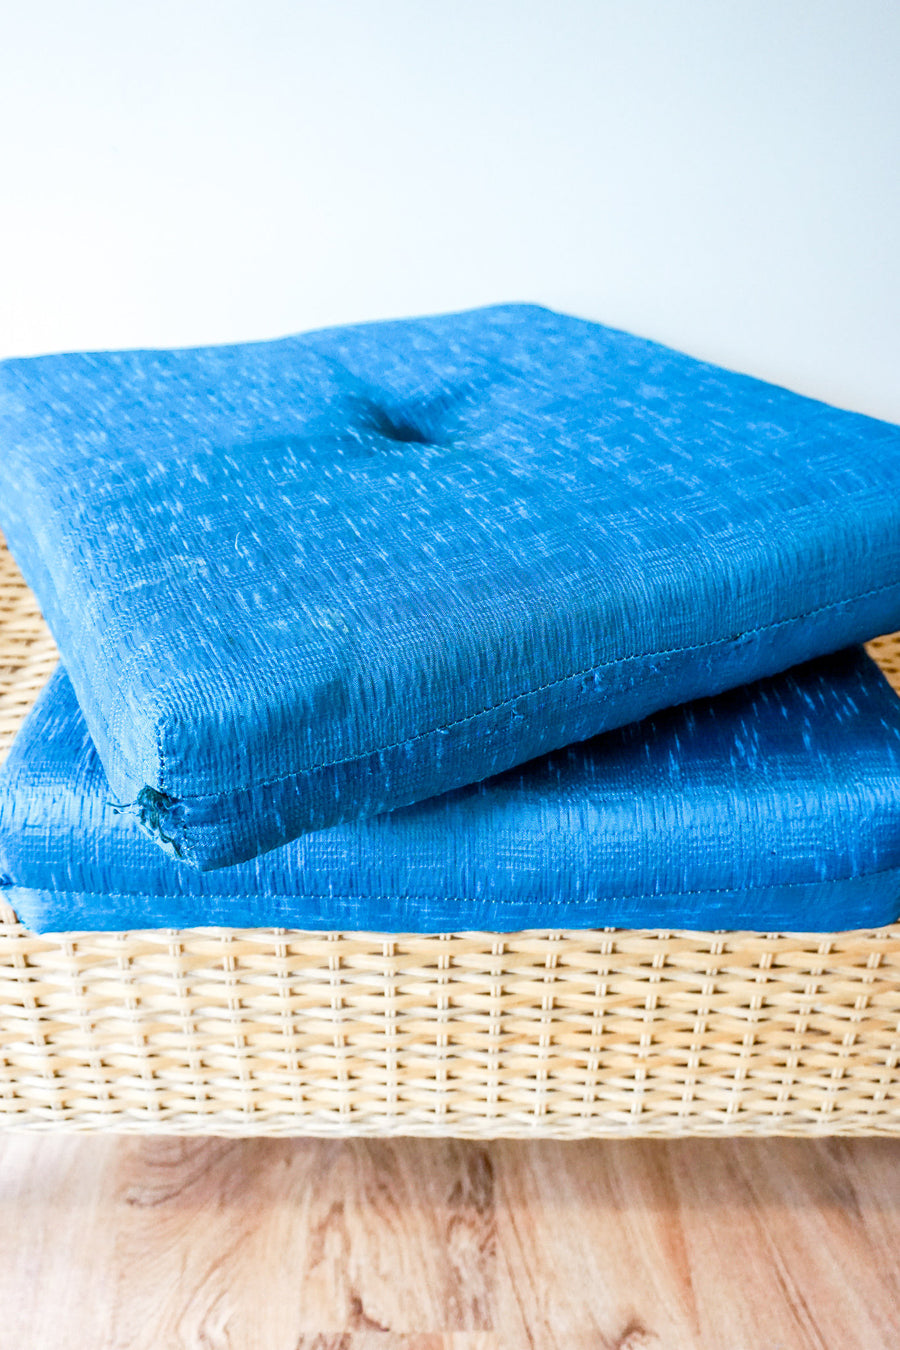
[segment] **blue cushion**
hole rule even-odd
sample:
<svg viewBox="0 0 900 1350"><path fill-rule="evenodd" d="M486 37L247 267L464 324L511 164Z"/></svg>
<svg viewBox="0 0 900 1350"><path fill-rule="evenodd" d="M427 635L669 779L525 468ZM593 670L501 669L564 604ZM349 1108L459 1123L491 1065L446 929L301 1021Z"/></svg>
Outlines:
<svg viewBox="0 0 900 1350"><path fill-rule="evenodd" d="M193 350L57 356L5 362L0 369L0 522L55 634L114 794L170 852L203 870L236 863L311 830L428 798L690 698L712 694L900 626L900 430L701 363L644 340L535 307L511 305L451 316L366 325L264 343Z"/></svg>
<svg viewBox="0 0 900 1350"><path fill-rule="evenodd" d="M117 812L68 679L60 669L26 722L0 780L0 864L11 901L28 927L38 931L217 925L418 932L612 926L824 932L885 924L900 914L900 702L870 660L857 648L739 690L663 713L453 793L385 815L312 832L251 862L203 874L164 857L129 816Z"/></svg>

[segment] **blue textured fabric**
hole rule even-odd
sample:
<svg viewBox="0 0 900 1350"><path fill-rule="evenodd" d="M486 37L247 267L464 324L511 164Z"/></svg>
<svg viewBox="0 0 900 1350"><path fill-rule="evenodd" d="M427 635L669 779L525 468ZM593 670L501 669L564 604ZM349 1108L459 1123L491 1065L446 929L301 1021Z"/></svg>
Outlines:
<svg viewBox="0 0 900 1350"><path fill-rule="evenodd" d="M5 362L0 369L0 524L52 627L114 793L168 851L203 870L238 862L312 829L425 799L672 705L732 687L900 626L900 429L823 405L598 325L516 304L437 318L363 325L266 343L192 350L69 355Z"/></svg>
<svg viewBox="0 0 900 1350"><path fill-rule="evenodd" d="M129 817L111 807L109 788L70 685L60 668L23 727L0 779L0 861L11 901L27 926L37 931L221 925L419 932L603 926L823 931L882 925L900 914L900 701L860 649L831 656L748 687L666 712L428 802L308 834L251 862L203 874L164 856Z"/></svg>

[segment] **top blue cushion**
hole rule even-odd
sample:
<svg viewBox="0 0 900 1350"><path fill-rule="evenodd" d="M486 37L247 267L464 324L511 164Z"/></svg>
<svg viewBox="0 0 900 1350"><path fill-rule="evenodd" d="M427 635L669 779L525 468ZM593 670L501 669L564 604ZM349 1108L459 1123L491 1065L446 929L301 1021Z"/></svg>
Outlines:
<svg viewBox="0 0 900 1350"><path fill-rule="evenodd" d="M204 870L246 859L311 829L427 798L675 703L720 691L900 625L900 429L823 405L610 329L529 306L510 305L451 316L356 326L265 343L191 350L68 355L5 362L0 369L0 522L55 634L113 791L170 852Z"/></svg>

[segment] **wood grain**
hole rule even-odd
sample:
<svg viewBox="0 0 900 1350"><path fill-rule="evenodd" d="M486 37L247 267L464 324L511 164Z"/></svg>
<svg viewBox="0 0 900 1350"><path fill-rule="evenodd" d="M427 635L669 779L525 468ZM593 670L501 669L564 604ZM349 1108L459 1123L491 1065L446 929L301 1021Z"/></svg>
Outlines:
<svg viewBox="0 0 900 1350"><path fill-rule="evenodd" d="M402 1350L789 1350L888 1350L900 1341L900 1145L888 1140L706 1140L477 1143L448 1140L239 1140L7 1135L0 1137L0 1347L4 1350Z"/></svg>

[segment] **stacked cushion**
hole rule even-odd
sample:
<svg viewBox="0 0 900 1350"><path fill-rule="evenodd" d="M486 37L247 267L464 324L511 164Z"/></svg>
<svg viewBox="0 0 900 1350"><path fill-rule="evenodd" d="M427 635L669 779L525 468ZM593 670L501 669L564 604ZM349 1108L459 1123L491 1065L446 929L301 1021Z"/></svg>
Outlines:
<svg viewBox="0 0 900 1350"><path fill-rule="evenodd" d="M670 922L662 894L744 895L744 887L829 886L851 861L827 832L849 822L830 799L812 817L802 844L775 829L794 791L821 790L828 777L796 749L782 766L774 726L787 725L778 695L762 694L765 753L757 758L707 704L690 768L680 713L503 777L513 767L690 699L713 695L900 625L900 430L699 362L620 332L525 305L334 330L274 342L192 350L43 357L0 365L0 524L53 629L87 727L75 731L75 703L61 676L39 714L55 752L36 769L32 723L28 773L53 782L64 807L42 833L26 804L21 753L7 793L16 824L4 827L15 882L42 894L132 895L135 865L153 878L146 919L163 922L166 896L222 916L225 893L181 868L225 868L247 916L260 895L281 894L294 914L299 893L358 894L357 921L433 927L466 900L476 927L505 913L517 927L534 899L557 887L564 920ZM673 828L679 840L657 883L648 841ZM492 777L492 783L386 818L368 819ZM809 876L813 827L823 830L824 875ZM242 873L233 867L295 839L290 851ZM668 755L658 761L644 735L668 737ZM704 765L690 817L682 793ZM147 852L137 826L178 863ZM109 816L100 799L117 802L129 818ZM718 848L737 849L731 861L711 861Z"/></svg>
<svg viewBox="0 0 900 1350"><path fill-rule="evenodd" d="M604 926L795 931L830 931L892 923L900 912L900 701L862 650L850 650L732 692L667 711L453 793L382 816L331 826L241 865L202 874L164 856L132 817L117 809L70 683L60 668L32 712L0 777L0 862L8 897L25 923L36 931L207 926L431 932Z"/></svg>

